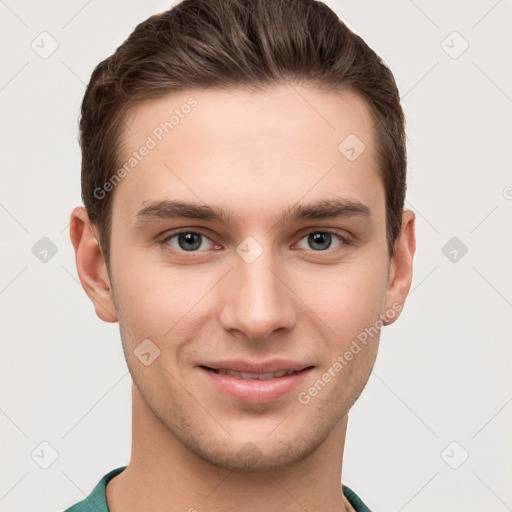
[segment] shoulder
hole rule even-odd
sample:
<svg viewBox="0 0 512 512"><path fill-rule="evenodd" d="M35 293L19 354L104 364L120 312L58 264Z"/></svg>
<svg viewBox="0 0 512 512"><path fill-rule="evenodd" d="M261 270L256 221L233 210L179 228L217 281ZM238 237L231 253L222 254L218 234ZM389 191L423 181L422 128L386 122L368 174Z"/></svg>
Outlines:
<svg viewBox="0 0 512 512"><path fill-rule="evenodd" d="M357 494L350 488L342 484L342 490L344 495L347 499L352 507L354 508L355 512L372 512Z"/></svg>
<svg viewBox="0 0 512 512"><path fill-rule="evenodd" d="M127 466L123 466L115 469L104 475L91 492L86 498L67 509L63 512L109 512L108 510L105 493L106 486L109 480L124 470Z"/></svg>

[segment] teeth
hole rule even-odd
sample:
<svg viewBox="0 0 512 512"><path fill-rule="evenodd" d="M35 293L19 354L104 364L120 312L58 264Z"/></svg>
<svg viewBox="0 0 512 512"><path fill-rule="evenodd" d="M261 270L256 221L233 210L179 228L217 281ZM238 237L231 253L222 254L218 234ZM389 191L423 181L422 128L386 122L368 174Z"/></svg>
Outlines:
<svg viewBox="0 0 512 512"><path fill-rule="evenodd" d="M218 369L217 372L222 375L229 375L234 377L241 378L247 380L254 380L256 379L261 380L265 380L282 377L286 375L290 375L298 372L291 370L283 370L275 372L270 372L258 374L259 373L239 372L227 369Z"/></svg>
<svg viewBox="0 0 512 512"><path fill-rule="evenodd" d="M240 372L241 377L244 379L259 379L259 374L253 373L244 372ZM228 372L228 374L230 374L234 376L233 374L237 374L239 372Z"/></svg>

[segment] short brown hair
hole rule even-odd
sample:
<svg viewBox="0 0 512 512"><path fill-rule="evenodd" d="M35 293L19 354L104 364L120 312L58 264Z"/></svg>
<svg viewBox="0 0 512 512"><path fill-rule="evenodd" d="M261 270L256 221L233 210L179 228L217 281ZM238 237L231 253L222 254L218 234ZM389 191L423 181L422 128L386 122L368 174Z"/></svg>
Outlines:
<svg viewBox="0 0 512 512"><path fill-rule="evenodd" d="M405 121L397 87L392 73L379 56L357 35L350 30L329 7L322 2L310 0L184 0L167 11L152 16L138 25L113 54L98 64L93 72L82 102L80 124L82 197L91 222L98 228L101 248L108 268L110 251L112 204L112 194L99 198L95 191L101 188L119 168L124 122L128 111L142 101L193 88L238 88L256 90L273 85L289 83L315 85L330 91L349 90L362 96L368 105L375 125L379 173L384 185L386 197L386 233L389 256L393 253L395 242L400 229L406 189L406 158Z"/></svg>

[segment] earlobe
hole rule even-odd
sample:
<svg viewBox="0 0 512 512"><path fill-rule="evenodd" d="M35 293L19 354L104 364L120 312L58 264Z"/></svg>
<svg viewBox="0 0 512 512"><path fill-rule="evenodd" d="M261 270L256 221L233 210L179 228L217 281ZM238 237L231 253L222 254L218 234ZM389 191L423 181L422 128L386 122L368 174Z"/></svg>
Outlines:
<svg viewBox="0 0 512 512"><path fill-rule="evenodd" d="M394 252L391 258L389 276L389 280L386 301L386 312L393 311L393 315L386 315L389 319L384 321L384 325L388 325L394 322L398 318L399 314L395 314L396 310L400 313L403 307L411 286L413 269L413 259L416 247L415 230L415 214L410 210L403 211L401 229L397 238Z"/></svg>
<svg viewBox="0 0 512 512"><path fill-rule="evenodd" d="M94 305L97 316L105 322L114 322L118 320L113 299L110 280L108 274L104 257L95 232L96 228L90 221L86 209L82 207L77 207L71 212L70 225L70 236L75 252L75 258L77 270L82 286Z"/></svg>

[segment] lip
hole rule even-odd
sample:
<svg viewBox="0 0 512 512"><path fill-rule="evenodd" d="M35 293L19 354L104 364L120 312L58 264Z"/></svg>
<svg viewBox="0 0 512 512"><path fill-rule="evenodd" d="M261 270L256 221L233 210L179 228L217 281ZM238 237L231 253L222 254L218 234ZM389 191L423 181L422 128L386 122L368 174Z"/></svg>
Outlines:
<svg viewBox="0 0 512 512"><path fill-rule="evenodd" d="M287 359L274 359L259 363L238 359L226 359L228 360L216 361L209 361L200 363L200 366L204 366L215 369L227 369L240 372L255 373L267 373L287 370L300 371L312 365Z"/></svg>
<svg viewBox="0 0 512 512"><path fill-rule="evenodd" d="M275 401L290 393L302 383L309 373L313 370L313 366L285 360L276 360L261 364L252 363L245 361L225 361L201 365L197 367L211 385L222 393L239 401L255 404L267 403ZM267 373L285 370L296 370L293 374L264 380L254 379L243 379L239 377L226 374L220 374L205 367L219 369L229 369L240 372L255 373Z"/></svg>

